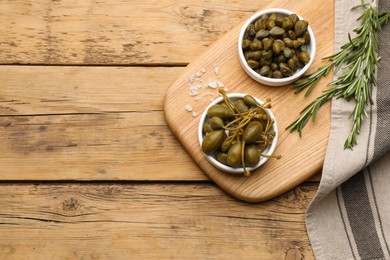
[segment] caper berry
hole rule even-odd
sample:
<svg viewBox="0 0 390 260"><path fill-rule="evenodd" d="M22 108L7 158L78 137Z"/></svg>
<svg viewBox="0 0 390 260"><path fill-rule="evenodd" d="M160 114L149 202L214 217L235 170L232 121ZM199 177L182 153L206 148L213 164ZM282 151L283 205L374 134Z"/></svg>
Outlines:
<svg viewBox="0 0 390 260"><path fill-rule="evenodd" d="M203 124L203 131L206 133L212 132L213 130L213 129L210 124L211 123L207 122Z"/></svg>
<svg viewBox="0 0 390 260"><path fill-rule="evenodd" d="M256 141L260 139L263 131L263 126L260 122L256 121L252 121L254 122L249 123L246 127L242 137L243 141L244 141L248 144L254 143Z"/></svg>
<svg viewBox="0 0 390 260"><path fill-rule="evenodd" d="M242 142L238 140L239 141L235 142L229 150L227 154L227 161L230 166L237 166L241 165L242 151Z"/></svg>
<svg viewBox="0 0 390 260"><path fill-rule="evenodd" d="M221 163L225 165L229 165L227 159L227 153L222 152L218 152L216 155L217 162L218 160Z"/></svg>
<svg viewBox="0 0 390 260"><path fill-rule="evenodd" d="M260 152L257 146L255 145L247 145L249 146L245 146L244 152L245 164L250 167L254 167L255 166L259 163L260 159Z"/></svg>
<svg viewBox="0 0 390 260"><path fill-rule="evenodd" d="M205 138L203 139L202 146L202 151L207 154L210 154L215 152L220 149L221 146L223 142L226 138L227 137L226 133L222 130L218 130L206 134Z"/></svg>
<svg viewBox="0 0 390 260"><path fill-rule="evenodd" d="M224 121L219 117L215 117L217 116L213 117L212 117L209 122L210 125L213 130L219 130L223 129L224 125Z"/></svg>
<svg viewBox="0 0 390 260"><path fill-rule="evenodd" d="M234 114L228 107L221 105L217 105L219 104L211 106L208 110L207 113L207 114L210 118L215 117L219 117L224 120L227 119L234 118Z"/></svg>
<svg viewBox="0 0 390 260"><path fill-rule="evenodd" d="M250 95L245 95L243 98L244 103L249 106L258 106L258 104L254 97Z"/></svg>
<svg viewBox="0 0 390 260"><path fill-rule="evenodd" d="M239 111L239 112L244 113L249 111L249 107L245 104L243 99L239 99L235 101L234 104Z"/></svg>

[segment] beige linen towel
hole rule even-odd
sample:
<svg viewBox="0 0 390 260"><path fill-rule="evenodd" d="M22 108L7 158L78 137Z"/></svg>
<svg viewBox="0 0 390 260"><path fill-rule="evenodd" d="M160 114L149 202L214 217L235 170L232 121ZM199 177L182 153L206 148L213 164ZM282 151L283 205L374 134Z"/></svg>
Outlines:
<svg viewBox="0 0 390 260"><path fill-rule="evenodd" d="M368 117L363 124L361 133L358 138L358 144L352 151L343 149L344 142L351 128L350 114L354 106L353 102L347 102L341 99L332 99L330 136L321 180L318 192L306 212L306 226L313 250L317 259L390 259L390 115L390 25L384 25L379 35L380 45L378 54L381 58L381 66L378 70L378 82L377 87L373 87L373 104L367 107ZM360 24L356 20L362 13L362 9L351 11L351 7L360 4L361 0L335 0L335 52L337 52L342 44L348 41L348 35ZM390 11L390 0L378 0L379 12Z"/></svg>

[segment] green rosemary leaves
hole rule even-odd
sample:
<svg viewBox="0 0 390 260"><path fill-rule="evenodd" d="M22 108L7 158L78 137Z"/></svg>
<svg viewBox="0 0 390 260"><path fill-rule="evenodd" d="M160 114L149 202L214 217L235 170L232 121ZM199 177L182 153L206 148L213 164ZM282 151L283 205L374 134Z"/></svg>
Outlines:
<svg viewBox="0 0 390 260"><path fill-rule="evenodd" d="M335 73L339 71L341 75L335 80L329 84L330 88L324 90L322 94L301 111L301 115L291 124L287 127L291 132L296 131L301 135L303 129L311 117L315 121L317 113L321 106L333 98L343 98L348 101L355 100L356 104L354 109L351 114L351 118L353 122L351 131L346 140L344 146L345 149L352 149L357 143L357 136L360 132L362 123L367 115L365 107L369 102L372 102L371 93L371 85L376 86L376 77L375 73L379 60L377 56L378 44L379 46L377 34L383 24L387 22L390 17L390 12L379 14L376 6L364 3L353 8L364 8L363 14L359 18L361 25L353 31L357 34L353 39L349 34L349 42L342 46L339 52L331 56L325 58L329 63L301 80L294 84L297 93L307 89L305 96L309 95L320 79L325 76L334 68Z"/></svg>

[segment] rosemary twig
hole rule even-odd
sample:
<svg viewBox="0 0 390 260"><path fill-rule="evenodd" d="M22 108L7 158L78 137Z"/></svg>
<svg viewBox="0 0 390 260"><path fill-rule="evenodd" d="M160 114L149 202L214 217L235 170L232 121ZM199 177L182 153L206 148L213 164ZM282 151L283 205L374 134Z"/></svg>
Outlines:
<svg viewBox="0 0 390 260"><path fill-rule="evenodd" d="M345 149L350 149L357 144L357 136L360 132L362 123L367 115L365 108L368 103L372 102L371 93L371 84L376 86L376 77L375 72L379 63L376 55L379 43L377 33L380 29L390 18L390 13L388 12L379 15L377 7L369 4L363 4L356 7L364 7L365 9L361 17L357 18L362 21L360 26L353 31L357 34L353 39L349 34L349 41L341 47L339 52L331 56L323 58L329 62L325 66L321 67L315 72L306 76L303 80L295 84L296 89L295 94L307 89L305 96L309 95L320 79L327 75L333 67L335 73L342 71L341 75L335 80L329 84L330 88L323 91L323 94L317 98L305 108L301 112L301 116L286 128L292 132L297 130L301 136L303 129L311 117L315 121L318 110L323 105L334 97L339 98L343 98L348 101L355 100L356 104L351 116L353 122L351 131L344 144Z"/></svg>

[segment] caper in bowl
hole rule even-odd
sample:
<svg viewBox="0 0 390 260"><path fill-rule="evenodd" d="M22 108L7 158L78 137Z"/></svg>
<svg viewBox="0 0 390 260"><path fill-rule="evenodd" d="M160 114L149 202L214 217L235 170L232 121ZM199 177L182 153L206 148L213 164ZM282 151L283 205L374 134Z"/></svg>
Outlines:
<svg viewBox="0 0 390 260"><path fill-rule="evenodd" d="M198 130L198 137L201 148L207 159L212 165L219 169L231 173L242 174L249 176L251 171L258 168L266 162L269 157L279 157L272 155L276 147L278 130L276 120L270 108L270 103L268 99L265 103L253 96L241 93L226 94L223 90L219 90L222 96L214 100L205 110L201 115Z"/></svg>
<svg viewBox="0 0 390 260"><path fill-rule="evenodd" d="M263 84L274 86L280 86L289 84L300 78L308 69L313 62L316 50L316 44L314 34L308 22L298 15L288 10L276 8L261 11L255 14L246 21L240 32L238 39L238 54L240 62L243 68L251 78Z"/></svg>

